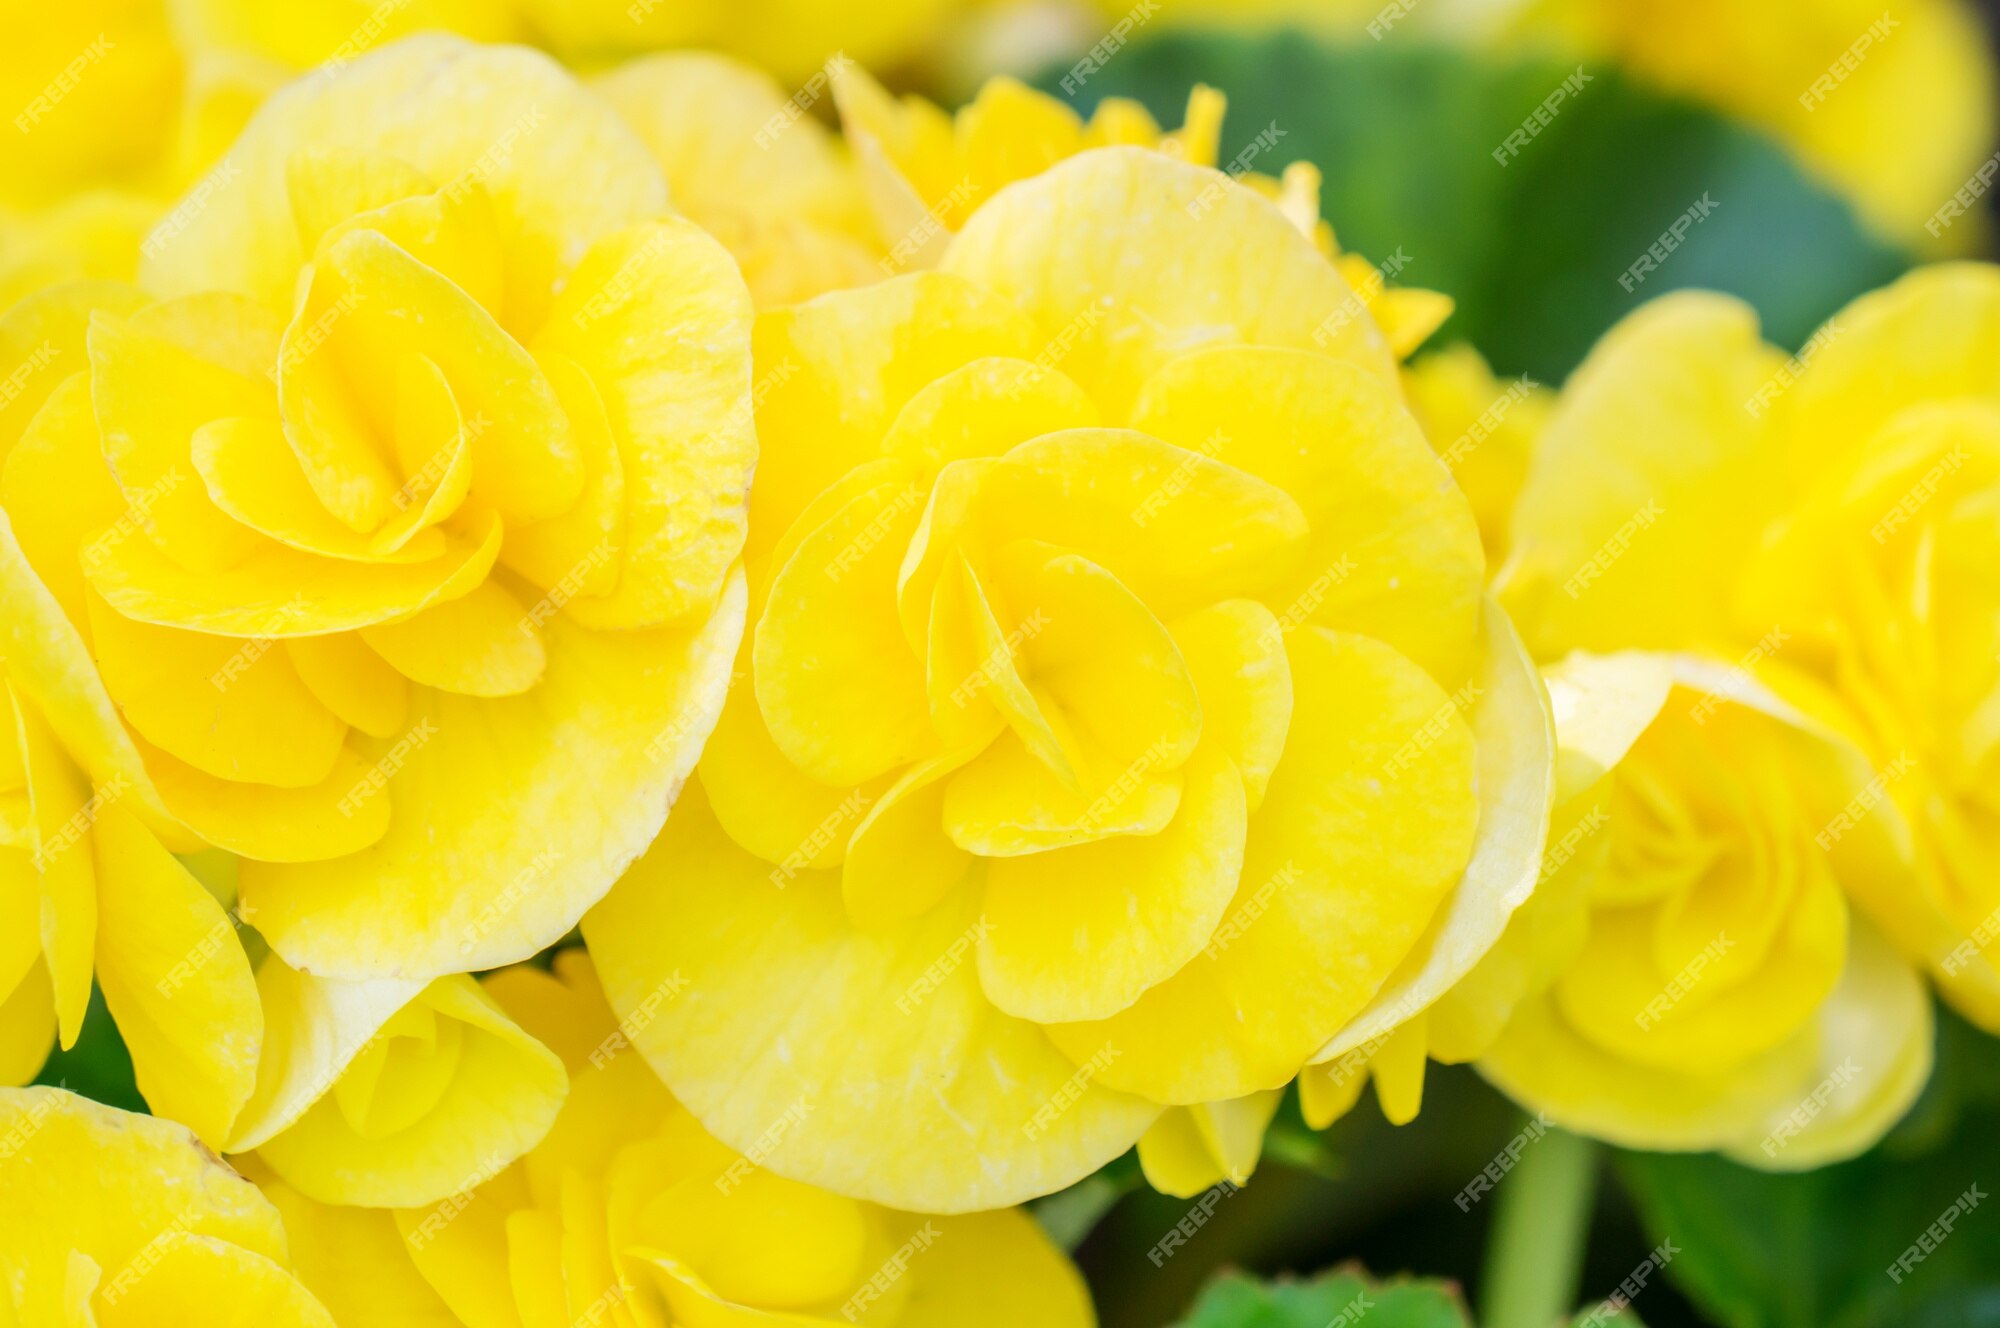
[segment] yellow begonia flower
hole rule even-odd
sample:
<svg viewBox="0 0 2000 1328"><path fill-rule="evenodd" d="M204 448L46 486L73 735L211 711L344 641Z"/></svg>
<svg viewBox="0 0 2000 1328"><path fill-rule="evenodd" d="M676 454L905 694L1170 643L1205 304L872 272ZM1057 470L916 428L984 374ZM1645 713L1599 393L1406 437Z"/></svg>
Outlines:
<svg viewBox="0 0 2000 1328"><path fill-rule="evenodd" d="M325 63L336 67L366 52L417 33L442 30L482 42L507 42L525 37L514 0L403 0L373 4L355 0L292 0L279 6L248 0L167 0L176 40L189 52L263 61L289 75Z"/></svg>
<svg viewBox="0 0 2000 1328"><path fill-rule="evenodd" d="M1643 308L1611 331L1573 378L1547 431L1512 522L1516 546L1505 596L1537 652L1646 646L1738 659L1776 628L1786 637L1778 657L1836 694L1875 769L1822 832L1835 842L1878 806L1898 810L1914 835L1919 880L1863 874L1842 882L1861 910L1903 954L1929 966L1948 999L1976 1023L2000 1029L2000 971L1989 948L2000 930L2000 897L1980 864L1991 818L1992 697L2000 692L2000 638L1988 576L1988 518L2000 481L2000 268L1953 264L1922 269L1840 311L1790 360L1758 341L1753 315L1737 302L1713 295L1672 295Z"/></svg>
<svg viewBox="0 0 2000 1328"><path fill-rule="evenodd" d="M1508 1020L1478 1062L1482 1073L1549 1122L1626 1146L1653 1149L1724 1149L1751 1165L1785 1169L1820 1165L1865 1151L1904 1113L1928 1077L1932 1051L1931 1005L1918 974L1850 910L1842 888L1860 882L1900 893L1915 889L1905 829L1886 811L1834 839L1824 830L1875 772L1847 737L1783 699L1758 677L1775 671L1761 660L1734 667L1691 656L1575 656L1548 670L1570 802L1585 808L1565 851L1585 864L1572 888L1544 888L1515 920L1563 935L1554 956L1527 943L1495 948L1511 971L1479 974L1442 1013L1459 1016L1460 1051L1475 1048L1486 1015Z"/></svg>
<svg viewBox="0 0 2000 1328"><path fill-rule="evenodd" d="M883 277L874 231L854 168L831 132L808 116L798 115L789 95L768 75L724 57L703 52L676 52L637 59L593 81L593 88L609 100L643 140L664 173L676 208L721 240L736 259L759 308L801 301L830 290L865 284Z"/></svg>
<svg viewBox="0 0 2000 1328"><path fill-rule="evenodd" d="M0 4L0 29L10 33L7 49L0 57L0 103L11 121L0 139L0 204L21 208L39 207L91 188L125 188L146 191L169 183L158 176L173 147L175 115L186 74L161 0L86 0L55 8L24 0L7 0Z"/></svg>
<svg viewBox="0 0 2000 1328"><path fill-rule="evenodd" d="M283 70L226 54L189 55L162 0L84 0L57 8L9 0L0 4L0 28L15 37L0 55L0 104L15 118L0 142L0 310L43 286L78 278L132 280L140 260L141 242L175 197L218 157L255 108L283 80Z"/></svg>
<svg viewBox="0 0 2000 1328"><path fill-rule="evenodd" d="M273 954L257 971L268 1031L255 1092L230 1136L229 1152L254 1150L289 1185L324 1203L377 1207L410 1206L436 1201L491 1177L541 1141L551 1127L568 1089L561 1060L503 1014L469 976L455 975L426 984L393 979L348 982L298 973Z"/></svg>
<svg viewBox="0 0 2000 1328"><path fill-rule="evenodd" d="M0 1210L6 1213L6 1238L0 1241L0 1323L39 1328L142 1328L199 1322L225 1328L333 1328L334 1320L291 1271L284 1225L276 1208L179 1124L105 1107L57 1088L0 1089Z"/></svg>
<svg viewBox="0 0 2000 1328"><path fill-rule="evenodd" d="M669 48L695 47L716 50L764 68L795 88L801 111L826 94L826 79L831 68L850 60L887 68L922 55L967 0L512 0L533 35L572 62L585 63L611 61ZM227 0L236 5L255 0Z"/></svg>
<svg viewBox="0 0 2000 1328"><path fill-rule="evenodd" d="M85 658L50 654L44 644L70 630L56 600L28 566L19 537L62 517L59 489L45 506L22 513L19 526L0 510L0 681L7 738L0 745L0 1048L0 1083L22 1084L35 1075L57 1034L65 1047L78 1038L95 977L130 1049L139 1088L157 1113L184 1122L211 1148L219 1148L253 1087L264 1025L248 960L220 901L169 850L198 848L144 779L138 756Z"/></svg>
<svg viewBox="0 0 2000 1328"><path fill-rule="evenodd" d="M997 190L1091 147L1143 146L1198 165L1217 166L1217 144L1227 100L1214 89L1198 85L1191 94L1183 128L1165 133L1139 102L1107 97L1086 124L1066 102L1005 76L988 80L973 101L952 116L916 95L893 98L861 69L843 65L832 82L879 234L881 272L893 273L936 266L956 230ZM1249 167L1288 155L1275 122L1223 167L1228 177L1268 198L1332 260L1353 291L1353 300L1325 328L1330 337L1341 322L1369 316L1399 360L1415 349L1449 316L1453 302L1439 293L1387 284L1400 261L1378 269L1358 254L1340 252L1330 227L1319 217L1320 173L1309 162L1292 161L1277 178ZM1214 178L1189 208L1198 214L1212 208L1229 184Z"/></svg>
<svg viewBox="0 0 2000 1328"><path fill-rule="evenodd" d="M725 250L691 223L668 215L660 171L610 107L537 53L417 37L295 84L265 106L226 159L148 238L142 288L54 288L0 318L4 340L50 347L56 372L32 379L45 399L6 457L0 493L26 557L0 561L11 606L34 568L60 608L22 648L45 683L33 700L123 722L105 742L136 790L200 840L242 855L243 915L289 964L326 978L423 980L521 959L561 937L655 835L718 710L745 613L739 557L755 448L749 399L750 298Z"/></svg>
<svg viewBox="0 0 2000 1328"><path fill-rule="evenodd" d="M1184 128L1164 133L1147 109L1128 98L1106 98L1087 124L1066 102L1004 75L988 80L971 102L953 114L916 95L892 96L861 68L846 63L835 70L832 85L843 124L894 270L935 266L951 236L997 190L1088 149L1109 146L1152 147L1196 164L1214 166L1225 101L1220 92L1200 86L1191 94Z"/></svg>
<svg viewBox="0 0 2000 1328"><path fill-rule="evenodd" d="M485 987L518 1021L561 1053L574 1087L549 1137L518 1163L441 1202L388 1213L320 1204L273 1178L265 1190L284 1214L300 1274L344 1323L369 1324L387 1307L420 1325L586 1324L718 1326L755 1323L883 1325L887 1328L1088 1327L1095 1321L1080 1277L1027 1216L1013 1210L934 1219L895 1212L779 1177L716 1142L677 1104L629 1046L642 1021L695 993L672 976L622 1027L615 1022L584 952L559 951L552 972L525 966L488 975Z"/></svg>
<svg viewBox="0 0 2000 1328"><path fill-rule="evenodd" d="M1551 791L1552 738L1540 686L1498 609L1482 609L1482 553L1471 511L1403 406L1388 344L1337 270L1269 200L1153 150L1115 147L1083 154L995 195L954 239L940 266L760 317L760 471L750 533L754 632L692 793L653 849L584 923L615 1008L629 1013L674 970L691 989L632 1036L679 1097L722 1141L748 1151L801 1100L814 1109L770 1144L766 1164L792 1178L906 1208L951 1211L1005 1204L1070 1183L1132 1144L1164 1106L1211 1102L1280 1087L1306 1062L1421 1011L1491 944L1533 883Z"/></svg>

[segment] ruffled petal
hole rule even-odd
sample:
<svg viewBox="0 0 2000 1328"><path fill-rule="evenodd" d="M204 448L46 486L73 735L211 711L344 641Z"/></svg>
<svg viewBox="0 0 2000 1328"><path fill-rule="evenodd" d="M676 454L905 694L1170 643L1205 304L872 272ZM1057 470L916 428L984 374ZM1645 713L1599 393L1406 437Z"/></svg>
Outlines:
<svg viewBox="0 0 2000 1328"><path fill-rule="evenodd" d="M742 627L746 589L739 573L712 615L694 627L619 633L585 631L559 613L545 624L548 665L542 680L525 696L484 700L424 689L412 696L410 729L395 738L353 740L371 766L345 793L355 819L392 805L387 832L363 849L325 862L245 862L241 889L264 936L292 964L326 976L423 978L516 962L557 941L653 838L717 715Z"/></svg>
<svg viewBox="0 0 2000 1328"><path fill-rule="evenodd" d="M995 1011L980 991L963 938L975 925L976 900L969 891L954 892L916 922L864 934L851 927L832 874L809 874L782 891L772 889L761 864L728 843L697 796L685 796L660 841L584 924L613 1008L628 1014L671 972L685 974L687 990L631 1036L674 1093L723 1143L757 1151L763 1165L794 1179L908 1209L954 1211L1003 1205L1068 1184L1131 1146L1158 1109L1105 1089L1052 1048L1039 1028ZM744 1046L770 1049L746 1064ZM850 1035L857 1026L873 1030L866 1040Z"/></svg>

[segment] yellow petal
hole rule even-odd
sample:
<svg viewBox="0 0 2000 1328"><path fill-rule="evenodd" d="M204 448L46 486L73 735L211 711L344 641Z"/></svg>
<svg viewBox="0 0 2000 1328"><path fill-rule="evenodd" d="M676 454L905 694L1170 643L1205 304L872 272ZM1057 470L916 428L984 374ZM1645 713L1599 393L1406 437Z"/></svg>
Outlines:
<svg viewBox="0 0 2000 1328"><path fill-rule="evenodd" d="M883 455L907 457L932 473L950 461L968 457L1001 455L1020 442L1062 429L1093 427L1098 423L1096 407L1077 385L1057 370L1016 358L986 357L967 362L927 384L903 405L880 444Z"/></svg>
<svg viewBox="0 0 2000 1328"><path fill-rule="evenodd" d="M1181 772L1162 770L1164 748L1143 752L1122 770L1107 770L1102 783L1082 789L1065 782L1009 732L949 778L941 808L944 831L959 848L986 857L1009 857L1086 844L1118 836L1158 834L1171 822L1180 804L1184 784Z"/></svg>
<svg viewBox="0 0 2000 1328"><path fill-rule="evenodd" d="M850 916L862 928L895 923L922 915L963 879L972 864L972 856L953 842L944 829L945 779L965 762L964 750L914 763L874 803L854 828L842 865L842 896Z"/></svg>
<svg viewBox="0 0 2000 1328"><path fill-rule="evenodd" d="M1275 206L1249 189L1232 188L1223 175L1140 148L1114 147L1082 153L1008 189L983 206L951 242L939 270L972 280L1021 306L1045 335L1069 341L1062 369L1093 395L1113 422L1124 418L1145 380L1171 358L1207 344L1251 344L1313 349L1354 363L1390 383L1394 372L1386 341L1369 317L1341 315L1358 298L1343 278Z"/></svg>
<svg viewBox="0 0 2000 1328"><path fill-rule="evenodd" d="M114 804L101 811L92 828L99 870L99 912L96 952L98 979L131 1057L139 1086L154 1114L185 1122L210 1148L220 1149L255 1082L264 1022L250 965L231 921L214 897L128 813Z"/></svg>
<svg viewBox="0 0 2000 1328"><path fill-rule="evenodd" d="M1293 707L1291 679L1284 651L1280 624L1270 611L1254 601L1229 599L1177 620L1169 625L1201 700L1204 737L1235 764L1244 784L1248 811L1256 811L1284 749Z"/></svg>
<svg viewBox="0 0 2000 1328"><path fill-rule="evenodd" d="M1302 1116L1313 1129L1325 1129L1353 1108L1369 1080L1367 1060L1360 1057L1342 1057L1332 1061L1303 1067L1297 1080Z"/></svg>
<svg viewBox="0 0 2000 1328"><path fill-rule="evenodd" d="M665 182L615 112L546 57L523 48L480 46L452 37L426 34L340 65L337 77L300 80L269 101L229 152L233 178L206 192L204 206L172 219L173 232L146 253L144 285L171 294L218 290L242 292L273 310L290 312L296 275L306 260L291 209L289 165L299 149L397 157L438 187L465 179L482 186L493 199L505 245L506 303L497 313L503 325L518 332L542 324L559 275L599 237L665 210Z"/></svg>
<svg viewBox="0 0 2000 1328"><path fill-rule="evenodd" d="M358 533L329 513L310 484L280 420L233 417L212 420L196 429L191 439L192 465L218 508L247 527L300 551L357 561L415 562L435 558L445 550L442 533L428 528L415 532L420 536L388 554L378 548L375 535Z"/></svg>
<svg viewBox="0 0 2000 1328"><path fill-rule="evenodd" d="M500 547L501 522L491 518L468 534L448 533L442 555L420 563L370 565L334 560L274 545L272 551L221 572L195 573L171 562L144 539L124 539L108 545L103 559L86 567L90 585L119 613L142 622L236 637L292 637L348 630L391 620L470 591L489 572Z"/></svg>
<svg viewBox="0 0 2000 1328"><path fill-rule="evenodd" d="M756 698L771 737L785 757L811 778L832 786L857 784L893 770L933 745L922 663L905 646L894 591L903 552L919 520L922 495L912 479L891 479L857 496L801 541L774 579L753 645Z"/></svg>
<svg viewBox="0 0 2000 1328"><path fill-rule="evenodd" d="M1393 1125L1407 1124L1416 1117L1421 1106L1426 1060L1425 1018L1420 1015L1396 1028L1381 1044L1370 1063L1371 1074L1384 1117Z"/></svg>
<svg viewBox="0 0 2000 1328"><path fill-rule="evenodd" d="M201 1145L185 1127L163 1119L121 1112L54 1088L0 1089L0 1137L23 1141L0 1158L0 1202L11 1216L7 1257L12 1301L24 1325L77 1323L61 1311L72 1252L104 1272L99 1303L115 1284L136 1292L146 1281L133 1264L155 1242L174 1235L219 1243L242 1253L274 1261L285 1259L286 1239L279 1215L254 1187ZM206 1302L174 1304L164 1316L139 1322L183 1322L215 1313L231 1296L231 1278L218 1275L202 1287ZM94 1188L98 1202L77 1203L79 1189ZM245 1287L265 1284L263 1278L245 1275Z"/></svg>
<svg viewBox="0 0 2000 1328"><path fill-rule="evenodd" d="M341 749L328 775L318 784L297 788L238 782L209 775L148 744L141 748L161 797L179 820L212 845L268 863L337 858L360 850L382 838L390 823L390 800L374 796L378 768L350 747Z"/></svg>
<svg viewBox="0 0 2000 1328"><path fill-rule="evenodd" d="M1726 644L1733 639L1727 594L1685 594L1687 585L1730 586L1769 518L1768 496L1783 486L1778 434L1746 406L1782 359L1759 339L1753 311L1732 297L1681 291L1654 301L1626 318L1603 339L1571 378L1543 433L1512 518L1514 552L1501 576L1502 597L1535 652L1546 657L1574 649L1677 648Z"/></svg>
<svg viewBox="0 0 2000 1328"><path fill-rule="evenodd" d="M1395 383L1319 354L1264 347L1227 347L1174 358L1146 382L1133 409L1133 425L1189 449L1198 449L1282 489L1298 503L1312 531L1298 560L1263 597L1290 627L1304 621L1371 635L1397 648L1451 685L1464 676L1476 645L1484 557L1473 512L1404 406Z"/></svg>
<svg viewBox="0 0 2000 1328"><path fill-rule="evenodd" d="M1907 1112L1931 1074L1934 1014L1917 972L1865 926L1854 930L1847 969L1818 1017L1822 1035L1817 1068L1822 1073L1809 1090L1740 1135L1726 1150L1736 1160L1765 1169L1804 1170L1841 1161L1866 1151Z"/></svg>
<svg viewBox="0 0 2000 1328"><path fill-rule="evenodd" d="M546 622L547 671L530 694L487 700L424 689L412 696L410 730L396 739L353 739L371 765L365 783L348 787L355 819L393 803L388 832L362 851L332 860L294 863L246 862L241 886L262 934L292 964L327 976L425 978L519 961L559 939L654 836L718 712L744 615L745 589L739 573L712 615L693 627L619 633L587 632L560 613Z"/></svg>
<svg viewBox="0 0 2000 1328"><path fill-rule="evenodd" d="M565 356L590 376L602 400L624 477L626 546L617 587L604 597L578 596L568 607L582 622L604 628L642 627L683 619L712 607L744 545L751 471L759 459L753 424L749 353L752 320L748 293L725 250L692 223L672 217L619 232L595 245L572 274L533 348Z"/></svg>
<svg viewBox="0 0 2000 1328"><path fill-rule="evenodd" d="M1170 1104L1214 1101L1281 1086L1331 1036L1360 1012L1420 938L1472 855L1479 810L1474 792L1475 739L1457 705L1418 667L1381 643L1309 627L1287 640L1296 701L1287 752L1249 829L1231 936L1110 1020L1052 1026L1050 1037L1080 1062L1108 1042L1124 1052L1103 1071L1106 1083ZM1326 966L1328 953L1343 957L1338 969Z"/></svg>
<svg viewBox="0 0 2000 1328"><path fill-rule="evenodd" d="M0 405L0 461L4 459L53 390L71 376L87 368L86 338L91 314L101 308L118 315L129 315L146 301L137 289L121 282L78 281L42 287L0 313L0 362L10 365L5 403Z"/></svg>
<svg viewBox="0 0 2000 1328"><path fill-rule="evenodd" d="M1247 817L1242 780L1228 757L1203 751L1191 761L1178 811L1170 824L1156 835L1122 836L1052 852L992 860L987 866L983 916L990 929L979 941L979 969L982 987L995 1005L1011 1014L1045 1023L1105 1018L1124 1008L1200 954L1237 891Z"/></svg>
<svg viewBox="0 0 2000 1328"><path fill-rule="evenodd" d="M2000 273L1987 263L1944 263L1918 268L1890 285L1860 297L1838 313L1811 340L1813 355L1784 400L1792 448L1789 459L1795 479L1805 480L1837 466L1847 450L1828 440L1849 440L1848 447L1871 436L1913 401L2000 396L1995 364L2000 354Z"/></svg>
<svg viewBox="0 0 2000 1328"><path fill-rule="evenodd" d="M1483 626L1484 643L1469 721L1477 745L1479 820L1470 860L1431 927L1365 1009L1313 1057L1322 1061L1364 1046L1377 1046L1457 984L1500 939L1511 917L1528 900L1540 881L1554 795L1556 730L1539 676L1503 612L1489 601ZM1416 1036L1416 1093L1421 1093L1422 1034Z"/></svg>
<svg viewBox="0 0 2000 1328"><path fill-rule="evenodd" d="M1223 1181L1239 1187L1249 1179L1259 1160L1266 1129L1284 1099L1283 1090L1270 1090L1243 1098L1170 1109L1139 1143L1140 1159L1149 1182L1166 1193L1187 1199Z"/></svg>
<svg viewBox="0 0 2000 1328"><path fill-rule="evenodd" d="M1032 360L1039 344L1033 327L1017 309L968 282L931 273L918 273L759 315L754 332L753 355L758 368L756 420L762 459L751 502L751 552L767 551L819 493L853 467L880 456L883 438L906 403L931 382L977 358L996 356Z"/></svg>
<svg viewBox="0 0 2000 1328"><path fill-rule="evenodd" d="M55 736L32 703L10 685L14 746L21 754L33 836L32 852L40 903L39 926L42 955L52 980L64 1047L75 1044L92 986L93 952L99 911L90 827L96 815L124 792L116 783L96 791L57 745Z"/></svg>
<svg viewBox="0 0 2000 1328"><path fill-rule="evenodd" d="M848 921L833 874L810 874L781 891L772 889L762 864L728 843L697 796L685 796L660 841L584 924L614 1009L629 1013L673 970L685 973L688 989L632 1038L682 1102L725 1144L758 1149L762 1164L794 1179L905 1208L949 1212L1005 1204L1070 1183L1130 1146L1157 1112L1152 1106L1103 1089L1050 1046L1039 1028L996 1012L981 993L961 938L975 924L971 892L957 891L917 921L882 931L859 933ZM772 1048L747 1066L740 1052L746 1044Z"/></svg>
<svg viewBox="0 0 2000 1328"><path fill-rule="evenodd" d="M495 580L486 580L468 594L424 610L412 617L361 629L361 641L412 682L466 696L497 697L520 695L535 686L547 662L539 621L552 610L544 600L531 610Z"/></svg>
<svg viewBox="0 0 2000 1328"><path fill-rule="evenodd" d="M597 597L609 593L618 583L626 535L626 497L623 465L599 391L583 369L565 356L547 353L537 357L569 419L585 472L584 492L568 512L546 521L511 525L501 552L501 562L537 585L560 589L564 602L580 597Z"/></svg>
<svg viewBox="0 0 2000 1328"><path fill-rule="evenodd" d="M91 400L88 373L77 373L59 383L9 454L0 477L0 502L4 502L22 551L77 630L86 630L84 563L102 556L92 542L109 529L119 529L122 517L126 534L137 535L136 519L129 515L123 496L102 459L100 434Z"/></svg>
<svg viewBox="0 0 2000 1328"><path fill-rule="evenodd" d="M417 1271L390 1212L317 1203L275 1179L259 1187L283 1216L298 1277L342 1324L392 1325L396 1328L461 1328L461 1322Z"/></svg>
<svg viewBox="0 0 2000 1328"><path fill-rule="evenodd" d="M402 730L409 705L409 682L364 643L358 632L289 639L282 645L301 681L324 706L344 722L374 737L384 737Z"/></svg>
<svg viewBox="0 0 2000 1328"><path fill-rule="evenodd" d="M27 1083L36 1077L55 1043L58 1029L52 989L44 966L37 963L26 973L9 994L0 999L0 1087L11 1087Z"/></svg>
<svg viewBox="0 0 2000 1328"><path fill-rule="evenodd" d="M268 1048L256 1090L231 1147L238 1152L252 1147L288 1183L319 1202L377 1207L424 1205L476 1186L539 1142L553 1123L568 1086L560 1060L505 1017L468 976L458 975L423 986L391 978L358 983L300 975L272 957L258 973L268 1022ZM356 1073L373 1075L360 1094L343 1094L343 1087Z"/></svg>
<svg viewBox="0 0 2000 1328"><path fill-rule="evenodd" d="M172 1230L163 1232L146 1252L144 1268L123 1287L114 1277L98 1294L103 1328L135 1328L196 1318L225 1328L336 1328L334 1319L305 1286L278 1262L225 1241Z"/></svg>
<svg viewBox="0 0 2000 1328"><path fill-rule="evenodd" d="M268 541L223 515L195 479L188 447L199 426L218 418L270 416L276 401L270 382L250 379L138 325L139 314L125 320L100 311L92 317L89 338L92 401L102 435L104 458L149 539L125 542L146 545L184 570L219 573L269 549Z"/></svg>
<svg viewBox="0 0 2000 1328"><path fill-rule="evenodd" d="M269 634L246 640L154 625L120 616L93 593L87 600L94 650L106 684L129 724L143 739L217 779L298 789L326 781L340 755L347 728L300 680L287 654ZM272 619L274 632L296 614L286 613Z"/></svg>
<svg viewBox="0 0 2000 1328"><path fill-rule="evenodd" d="M1094 1328L1096 1320L1082 1277L1029 1216L1019 1211L998 1211L934 1219L935 1243L926 1247L921 1262L913 1261L914 1286L897 1323L905 1328L1004 1328L1008 1325L1033 1324L1056 1328Z"/></svg>
<svg viewBox="0 0 2000 1328"><path fill-rule="evenodd" d="M841 864L854 828L878 795L875 784L859 787L831 787L811 779L785 758L770 738L752 686L747 683L750 667L747 644L736 673L740 680L731 686L715 729L702 751L699 776L712 808L728 834L745 849L773 863L825 868Z"/></svg>
<svg viewBox="0 0 2000 1328"><path fill-rule="evenodd" d="M123 787L131 796L133 809L177 851L191 851L200 846L166 809L133 740L118 715L78 629L27 561L6 510L0 510L0 637L0 649L7 661L8 684L33 701L67 750L97 785Z"/></svg>

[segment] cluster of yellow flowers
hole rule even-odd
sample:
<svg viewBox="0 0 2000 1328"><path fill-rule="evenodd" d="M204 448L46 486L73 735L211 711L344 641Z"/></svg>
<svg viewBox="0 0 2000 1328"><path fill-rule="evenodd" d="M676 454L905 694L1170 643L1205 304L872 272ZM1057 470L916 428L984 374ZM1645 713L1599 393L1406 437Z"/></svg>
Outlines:
<svg viewBox="0 0 2000 1328"><path fill-rule="evenodd" d="M1808 1167L1866 1149L1928 1078L1934 985L1973 1022L2000 1031L1999 928L2000 580L2000 269L1937 265L1855 303L1791 361L1726 297L1669 295L1612 331L1558 397L1453 347L1404 363L1450 312L1444 296L1392 286L1321 223L1311 167L1273 179L1215 169L1221 98L1196 88L1178 131L1115 98L1091 117L1003 78L956 114L882 90L791 2L612 6L432 0L365 8L133 2L39 14L2 87L29 123L0 152L10 231L0 290L0 671L15 738L0 747L0 1084L27 1084L101 989L153 1116L131 1116L55 1088L0 1088L0 1324L164 1324L1090 1324L1078 1274L1015 1204L1069 1186L1134 1146L1152 1183L1177 1194L1248 1175L1286 1086L1323 1125L1372 1083L1391 1120L1419 1111L1426 1061L1465 1062L1556 1124L1639 1148L1723 1149L1764 1168ZM941 4L839 13L853 51L892 60ZM800 90L719 53L636 52L763 26L793 45L756 53ZM488 40L536 35L594 75L527 47L404 32L442 25Z"/></svg>

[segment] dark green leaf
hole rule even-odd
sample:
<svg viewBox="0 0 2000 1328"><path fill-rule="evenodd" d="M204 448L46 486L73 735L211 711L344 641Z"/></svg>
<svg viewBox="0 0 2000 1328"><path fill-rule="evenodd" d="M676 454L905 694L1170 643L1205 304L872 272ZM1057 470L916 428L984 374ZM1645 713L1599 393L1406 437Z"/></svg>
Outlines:
<svg viewBox="0 0 2000 1328"><path fill-rule="evenodd" d="M1871 1328L1875 1325L2000 1325L2000 1206L1986 1197L2000 1189L2000 1105L1994 1095L2000 1043L1948 1017L1941 1022L1939 1069L1922 1102L1882 1146L1853 1161L1793 1176L1765 1173L1710 1156L1627 1154L1620 1167L1651 1234L1681 1248L1667 1267L1668 1276L1727 1328Z"/></svg>

